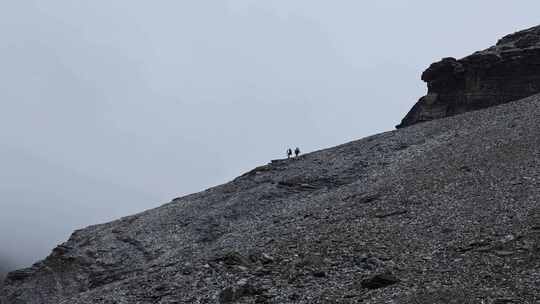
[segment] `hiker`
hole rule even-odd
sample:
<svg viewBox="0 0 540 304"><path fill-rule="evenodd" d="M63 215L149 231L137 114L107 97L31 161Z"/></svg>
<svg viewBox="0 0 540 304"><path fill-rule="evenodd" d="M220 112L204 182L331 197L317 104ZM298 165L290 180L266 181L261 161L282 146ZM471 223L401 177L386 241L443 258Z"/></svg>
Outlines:
<svg viewBox="0 0 540 304"><path fill-rule="evenodd" d="M287 149L287 158L289 159L292 155L293 154L291 149L289 149L291 148Z"/></svg>
<svg viewBox="0 0 540 304"><path fill-rule="evenodd" d="M294 151L296 157L298 157L300 153L300 150L297 146Z"/></svg>

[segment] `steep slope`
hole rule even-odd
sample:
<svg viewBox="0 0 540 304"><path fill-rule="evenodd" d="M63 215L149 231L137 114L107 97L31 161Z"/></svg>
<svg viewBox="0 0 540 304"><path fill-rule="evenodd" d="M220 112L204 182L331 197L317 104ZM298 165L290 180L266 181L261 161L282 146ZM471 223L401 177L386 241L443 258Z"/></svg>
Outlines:
<svg viewBox="0 0 540 304"><path fill-rule="evenodd" d="M280 160L258 168L226 184L175 200L157 209L74 232L68 241L54 249L50 256L30 268L10 273L1 294L1 304L171 303L530 303L540 302L540 112L540 95L523 100L377 135L289 160Z"/></svg>
<svg viewBox="0 0 540 304"><path fill-rule="evenodd" d="M125 214L127 207L132 213L147 209L150 204L158 200L147 194L132 188L117 185L88 176L41 158L25 150L9 148L2 144L0 148L0 206L0 264L0 273L4 264L10 270L26 266L48 254L51 248L59 242L65 240L75 228L99 222L109 221ZM9 265L3 262L4 258L10 260Z"/></svg>
<svg viewBox="0 0 540 304"><path fill-rule="evenodd" d="M439 62L432 64L422 75L422 80L428 83L428 94L420 99L397 127L403 127L430 120L437 119L484 108L516 100L540 93L540 26L538 26L503 37L495 46L459 60L452 58L446 58Z"/></svg>
<svg viewBox="0 0 540 304"><path fill-rule="evenodd" d="M10 270L16 269L13 267L13 263L8 260L4 257L0 256L0 289L2 288L3 280L5 277L6 273Z"/></svg>

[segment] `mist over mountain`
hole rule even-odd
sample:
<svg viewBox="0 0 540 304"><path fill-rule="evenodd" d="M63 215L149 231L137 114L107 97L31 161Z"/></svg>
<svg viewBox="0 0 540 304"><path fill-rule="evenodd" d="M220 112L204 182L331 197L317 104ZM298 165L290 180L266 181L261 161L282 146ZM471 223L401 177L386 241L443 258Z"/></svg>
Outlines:
<svg viewBox="0 0 540 304"><path fill-rule="evenodd" d="M13 260L14 268L27 267L47 256L55 246L68 238L72 230L103 222L155 207L175 197L198 191L233 179L241 173L281 156L287 147L299 146L304 151L315 151L391 129L425 90L425 85L417 79L428 64L450 54L459 58L494 43L497 37L536 24L540 2L524 0L518 5L502 1L455 1L441 9L441 4L435 1L352 1L272 0L134 1L41 1L0 1L0 150L4 151L0 160L0 253Z"/></svg>
<svg viewBox="0 0 540 304"><path fill-rule="evenodd" d="M15 269L15 265L4 257L2 256L0 256L0 280L1 282L4 278L7 272L11 271ZM3 283L0 283L0 287L1 285Z"/></svg>
<svg viewBox="0 0 540 304"><path fill-rule="evenodd" d="M51 249L51 244L59 244L74 230L88 225L114 219L123 215L126 209L126 202L130 202L127 207L132 212L140 211L153 202L157 206L160 202L151 196L138 191L95 179L29 154L24 151L3 146L0 150L0 165L4 169L0 171L0 198L2 209L0 216L0 256L11 261L3 260L3 269L14 270L14 267L28 267L40 257L48 255Z"/></svg>
<svg viewBox="0 0 540 304"><path fill-rule="evenodd" d="M59 245L43 260L29 267L10 272L0 293L0 304L221 303L388 303L409 304L484 303L540 303L540 151L540 85L535 63L540 62L540 26L504 37L496 46L460 60L448 58L433 64L424 74L429 90L405 117L400 129L375 135L289 159L277 159L256 168L227 183L193 194L177 198L162 206L106 223L75 230L66 242Z"/></svg>

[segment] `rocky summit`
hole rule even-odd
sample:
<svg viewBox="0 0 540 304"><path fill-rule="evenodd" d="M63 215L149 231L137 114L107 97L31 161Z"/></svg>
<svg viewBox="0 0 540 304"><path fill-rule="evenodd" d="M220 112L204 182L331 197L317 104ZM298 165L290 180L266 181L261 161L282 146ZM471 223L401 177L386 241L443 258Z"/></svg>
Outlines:
<svg viewBox="0 0 540 304"><path fill-rule="evenodd" d="M452 58L446 58L439 62L432 64L422 75L422 80L428 83L428 94L420 99L397 127L404 127L421 122L437 119L484 108L516 100L540 93L540 26L505 36L495 46L459 60Z"/></svg>
<svg viewBox="0 0 540 304"><path fill-rule="evenodd" d="M9 273L0 294L1 304L256 303L381 303L416 304L471 303L497 304L510 303L540 303L540 94L521 100L411 126L286 160L277 160L253 170L226 184L195 194L175 199L161 207L104 224L75 231L67 241L55 248L49 256L31 267ZM521 33L502 40L499 49L487 52L504 52L503 44L515 49ZM510 62L505 73L533 78L530 70L512 71ZM477 74L494 81L495 76L483 70ZM496 88L494 92L505 92L513 86ZM463 61L452 63L454 74ZM500 103L499 95L493 94L495 103ZM471 70L457 74L473 75Z"/></svg>

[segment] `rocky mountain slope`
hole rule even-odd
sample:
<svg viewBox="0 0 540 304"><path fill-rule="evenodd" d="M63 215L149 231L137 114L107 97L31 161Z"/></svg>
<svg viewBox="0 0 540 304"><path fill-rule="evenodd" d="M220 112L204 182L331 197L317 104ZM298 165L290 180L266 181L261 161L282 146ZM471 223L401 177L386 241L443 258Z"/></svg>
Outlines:
<svg viewBox="0 0 540 304"><path fill-rule="evenodd" d="M66 243L57 247L49 257L30 268L10 273L2 293L2 304L41 303L354 303L540 303L540 293L540 95L525 100L381 134L290 160L277 161L252 171L227 184L175 200L159 208L112 222L76 231Z"/></svg>
<svg viewBox="0 0 540 304"><path fill-rule="evenodd" d="M68 241L54 249L50 256L30 268L10 272L0 293L0 304L227 303L477 303L491 304L540 302L540 94L525 99L392 131L288 160L278 160L255 169L226 184L171 201L161 207L112 222L75 231Z"/></svg>
<svg viewBox="0 0 540 304"><path fill-rule="evenodd" d="M63 240L57 236L67 236L77 227L90 225L102 220L105 213L110 221L124 215L141 211L151 202L156 201L152 196L129 187L122 187L66 168L23 150L0 145L0 204L3 208L0 217L0 241L0 276L4 270L13 270L22 265L28 265L45 256L50 252L50 245ZM130 201L129 207L118 202Z"/></svg>
<svg viewBox="0 0 540 304"><path fill-rule="evenodd" d="M454 115L516 100L540 93L540 26L532 28L509 35L499 40L495 46L459 60L452 58L446 58L439 62L432 64L422 75L422 80L428 83L428 94L420 99L419 101L404 118L398 128L408 126L417 123Z"/></svg>

